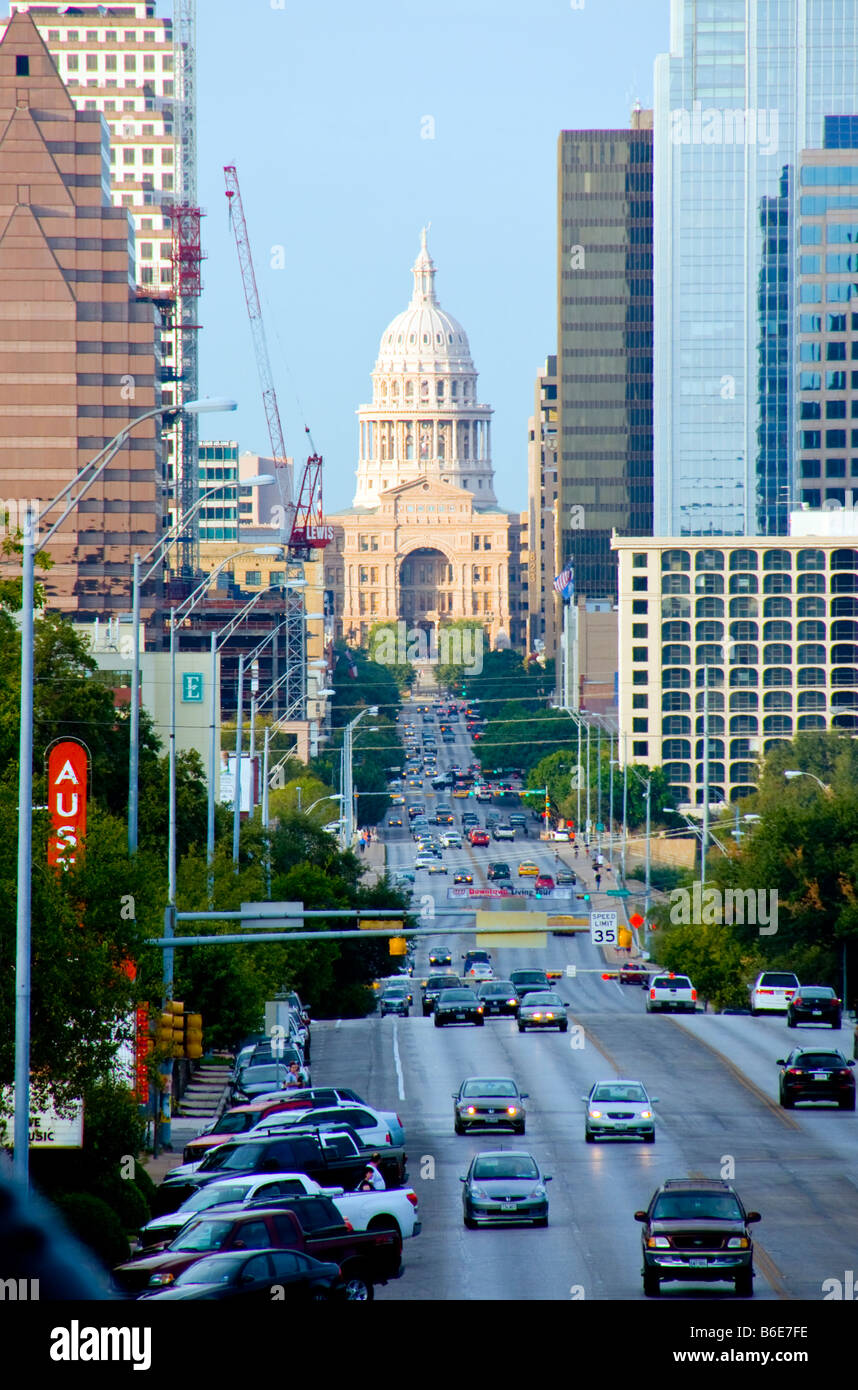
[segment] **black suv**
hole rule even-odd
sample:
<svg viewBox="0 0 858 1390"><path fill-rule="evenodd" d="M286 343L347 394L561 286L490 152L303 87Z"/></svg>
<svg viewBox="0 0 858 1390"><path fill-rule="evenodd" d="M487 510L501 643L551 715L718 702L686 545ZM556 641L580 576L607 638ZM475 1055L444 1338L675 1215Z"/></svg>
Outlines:
<svg viewBox="0 0 858 1390"><path fill-rule="evenodd" d="M511 876L510 868L508 864L504 862L493 862L488 865L487 874L488 881L497 880L509 880Z"/></svg>
<svg viewBox="0 0 858 1390"><path fill-rule="evenodd" d="M460 987L461 983L460 978L452 971L445 974L430 975L423 986L422 999L422 1011L423 1017L427 1017L432 1013L438 996L443 990Z"/></svg>
<svg viewBox="0 0 858 1390"><path fill-rule="evenodd" d="M797 1102L824 1100L837 1103L840 1108L854 1111L856 1107L856 1084L852 1069L856 1063L851 1059L847 1059L838 1051L819 1048L796 1048L785 1058L779 1060L779 1102L782 1108L793 1108Z"/></svg>
<svg viewBox="0 0 858 1390"><path fill-rule="evenodd" d="M658 1296L661 1282L673 1281L698 1282L733 1281L737 1295L749 1297L753 1292L753 1244L748 1227L761 1219L760 1213L746 1210L732 1186L723 1180L666 1180L653 1195L648 1210L635 1212L635 1220L642 1222L643 1289L646 1296Z"/></svg>

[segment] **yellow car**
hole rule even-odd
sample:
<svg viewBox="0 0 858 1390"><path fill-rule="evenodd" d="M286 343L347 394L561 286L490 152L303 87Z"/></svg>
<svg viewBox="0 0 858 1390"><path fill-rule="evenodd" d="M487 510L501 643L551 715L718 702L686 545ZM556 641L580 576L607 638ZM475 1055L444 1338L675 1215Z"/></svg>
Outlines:
<svg viewBox="0 0 858 1390"><path fill-rule="evenodd" d="M455 788L452 794L455 799L466 799L469 797L470 793L468 788Z"/></svg>
<svg viewBox="0 0 858 1390"><path fill-rule="evenodd" d="M531 861L521 861L518 867L518 876L538 876L540 871L537 864Z"/></svg>
<svg viewBox="0 0 858 1390"><path fill-rule="evenodd" d="M404 795L398 794L391 794L390 799L392 805L405 805L405 799Z"/></svg>

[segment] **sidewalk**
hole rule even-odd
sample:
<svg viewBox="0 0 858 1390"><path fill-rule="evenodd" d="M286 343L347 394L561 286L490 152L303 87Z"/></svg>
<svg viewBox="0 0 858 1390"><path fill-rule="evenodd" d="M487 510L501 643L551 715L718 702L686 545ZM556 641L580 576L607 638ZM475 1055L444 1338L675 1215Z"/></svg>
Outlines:
<svg viewBox="0 0 858 1390"><path fill-rule="evenodd" d="M378 839L374 839L367 846L363 854L358 851L363 864L368 871L363 882L368 886L372 886L384 877L386 861L386 848L384 842Z"/></svg>

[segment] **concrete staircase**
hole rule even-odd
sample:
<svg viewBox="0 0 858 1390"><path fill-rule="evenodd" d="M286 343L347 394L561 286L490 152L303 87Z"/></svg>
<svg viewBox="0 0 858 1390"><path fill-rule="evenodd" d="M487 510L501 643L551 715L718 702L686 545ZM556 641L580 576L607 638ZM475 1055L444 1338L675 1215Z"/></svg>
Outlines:
<svg viewBox="0 0 858 1390"><path fill-rule="evenodd" d="M216 1117L226 1092L232 1067L232 1059L226 1056L215 1056L202 1062L193 1079L176 1106L176 1114L177 1118L202 1122Z"/></svg>

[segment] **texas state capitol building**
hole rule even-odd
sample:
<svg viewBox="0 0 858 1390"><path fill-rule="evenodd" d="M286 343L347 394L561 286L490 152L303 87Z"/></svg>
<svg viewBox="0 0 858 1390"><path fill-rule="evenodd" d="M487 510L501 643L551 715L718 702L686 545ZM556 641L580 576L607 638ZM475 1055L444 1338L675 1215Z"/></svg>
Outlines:
<svg viewBox="0 0 858 1390"><path fill-rule="evenodd" d="M353 507L327 516L334 529L334 540L325 553L326 588L333 593L334 636L364 646L371 627L379 621L403 619L409 627L436 633L443 621L475 617L483 623L491 646L518 644L517 623L520 515L502 512L495 497L491 456L491 408L477 401L477 376L464 327L438 305L434 284L436 271L424 231L413 272L412 302L385 328L372 376L373 404L359 406L359 459Z"/></svg>

